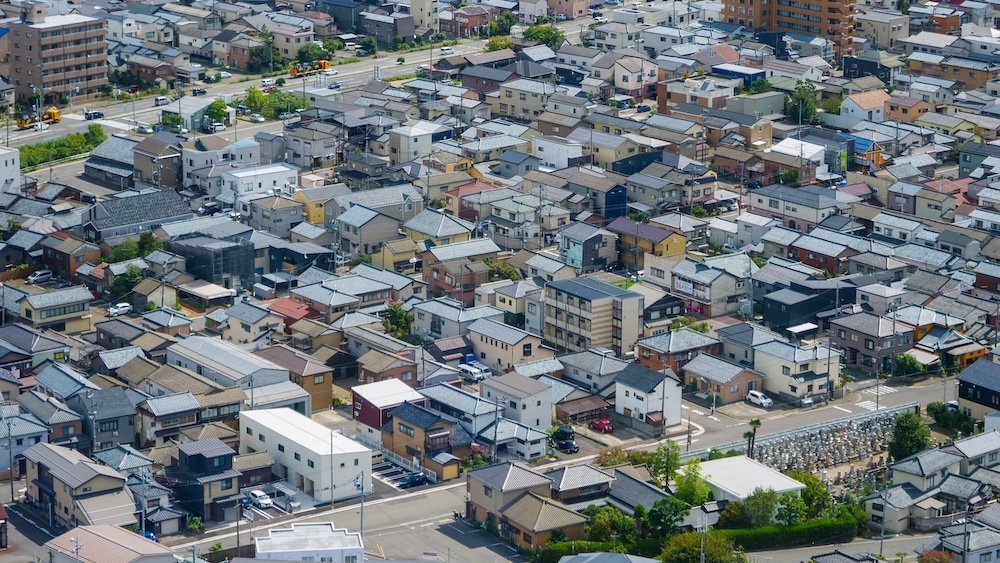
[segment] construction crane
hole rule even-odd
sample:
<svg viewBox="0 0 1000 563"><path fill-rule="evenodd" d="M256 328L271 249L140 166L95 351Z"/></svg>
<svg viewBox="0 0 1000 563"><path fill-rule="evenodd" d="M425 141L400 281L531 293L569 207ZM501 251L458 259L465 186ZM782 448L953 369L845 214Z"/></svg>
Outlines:
<svg viewBox="0 0 1000 563"><path fill-rule="evenodd" d="M40 119L37 114L33 115L24 115L16 121L17 127L21 129L27 129L40 122L45 123L58 123L61 119L61 113L59 109L55 107L49 107L42 115Z"/></svg>
<svg viewBox="0 0 1000 563"><path fill-rule="evenodd" d="M329 69L331 65L329 60L317 60L307 63L294 63L289 70L291 76L296 78L316 74L325 70Z"/></svg>

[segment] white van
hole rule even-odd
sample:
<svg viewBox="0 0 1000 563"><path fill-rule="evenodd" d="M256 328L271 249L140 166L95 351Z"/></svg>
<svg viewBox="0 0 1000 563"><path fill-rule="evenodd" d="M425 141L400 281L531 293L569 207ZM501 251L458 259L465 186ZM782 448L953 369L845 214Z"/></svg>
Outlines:
<svg viewBox="0 0 1000 563"><path fill-rule="evenodd" d="M156 107L157 106L165 105L169 104L169 100L167 97L163 96L157 96L154 101Z"/></svg>
<svg viewBox="0 0 1000 563"><path fill-rule="evenodd" d="M460 364L458 368L463 380L472 383L477 383L493 375L489 367L479 362L472 362L467 364Z"/></svg>
<svg viewBox="0 0 1000 563"><path fill-rule="evenodd" d="M450 47L445 46L447 47L441 47L440 52L441 55L450 55L454 54L454 50Z"/></svg>
<svg viewBox="0 0 1000 563"><path fill-rule="evenodd" d="M265 78L260 81L262 82L261 83L262 87L266 87L274 85L276 85L276 80L273 78Z"/></svg>

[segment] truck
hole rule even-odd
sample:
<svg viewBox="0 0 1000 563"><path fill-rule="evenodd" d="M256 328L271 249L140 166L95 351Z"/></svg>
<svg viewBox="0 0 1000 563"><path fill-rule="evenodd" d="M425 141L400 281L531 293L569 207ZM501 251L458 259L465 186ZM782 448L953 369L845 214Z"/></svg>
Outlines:
<svg viewBox="0 0 1000 563"><path fill-rule="evenodd" d="M33 115L25 115L15 121L19 129L28 129L40 122L48 124L57 123L61 121L61 113L59 109L55 107L49 107L42 115L40 119L37 114Z"/></svg>
<svg viewBox="0 0 1000 563"><path fill-rule="evenodd" d="M290 75L294 78L312 75L319 73L330 68L331 65L329 60L315 60L315 61L304 63L294 63L290 69Z"/></svg>

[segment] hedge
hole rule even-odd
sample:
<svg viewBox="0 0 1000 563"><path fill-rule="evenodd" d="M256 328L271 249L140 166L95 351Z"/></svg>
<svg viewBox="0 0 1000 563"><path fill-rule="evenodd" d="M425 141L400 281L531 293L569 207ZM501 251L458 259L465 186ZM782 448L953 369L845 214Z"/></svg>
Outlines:
<svg viewBox="0 0 1000 563"><path fill-rule="evenodd" d="M844 542L855 536L858 528L857 520L846 507L841 507L836 518L824 518L811 520L792 526L771 525L757 528L731 529L719 529L714 531L728 538L737 546L747 551L793 547L809 544L839 542Z"/></svg>
<svg viewBox="0 0 1000 563"><path fill-rule="evenodd" d="M90 124L85 132L70 133L62 137L27 145L22 145L19 149L21 169L25 169L74 156L84 154L91 151L103 142L107 137L100 125Z"/></svg>

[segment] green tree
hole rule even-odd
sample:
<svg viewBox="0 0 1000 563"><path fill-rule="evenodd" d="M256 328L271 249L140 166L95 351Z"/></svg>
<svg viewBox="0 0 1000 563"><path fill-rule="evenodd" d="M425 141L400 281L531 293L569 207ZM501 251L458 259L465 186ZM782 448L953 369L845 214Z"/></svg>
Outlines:
<svg viewBox="0 0 1000 563"><path fill-rule="evenodd" d="M376 41L374 37L370 36L366 36L360 40L359 44L361 48L365 50L368 54L372 55L376 53L378 46Z"/></svg>
<svg viewBox="0 0 1000 563"><path fill-rule="evenodd" d="M264 109L267 104L268 98L262 91L255 87L251 87L247 89L243 102L252 112L259 113Z"/></svg>
<svg viewBox="0 0 1000 563"><path fill-rule="evenodd" d="M143 270L137 266L129 266L125 273L115 276L112 285L112 294L114 299L119 299L131 292L134 287L143 280L145 276Z"/></svg>
<svg viewBox="0 0 1000 563"><path fill-rule="evenodd" d="M341 40L334 38L330 38L323 40L323 47L329 57L333 57L336 51L343 49L345 45Z"/></svg>
<svg viewBox="0 0 1000 563"><path fill-rule="evenodd" d="M805 489L800 491L800 495L807 508L807 518L813 518L818 517L827 511L832 505L832 499L829 492L818 476L810 472L799 470L793 470L786 473L789 477L805 485Z"/></svg>
<svg viewBox="0 0 1000 563"><path fill-rule="evenodd" d="M930 447L932 443L929 429L920 416L913 412L907 412L896 415L892 435L888 448L889 454L894 461L898 461L924 450Z"/></svg>
<svg viewBox="0 0 1000 563"><path fill-rule="evenodd" d="M598 507L591 506L585 511L590 518L586 528L587 538L592 541L629 541L633 539L636 531L636 527L634 518L611 506Z"/></svg>
<svg viewBox="0 0 1000 563"><path fill-rule="evenodd" d="M296 56L297 61L301 63L309 63L318 60L324 59L328 57L328 53L322 46L315 43L310 43L298 49Z"/></svg>
<svg viewBox="0 0 1000 563"><path fill-rule="evenodd" d="M777 507L779 502L779 495L772 489L765 489L757 487L750 496L745 499L744 506L750 527L757 528L771 524Z"/></svg>
<svg viewBox="0 0 1000 563"><path fill-rule="evenodd" d="M903 14L908 14L908 11L910 4L908 0L896 0L895 6L898 11Z"/></svg>
<svg viewBox="0 0 1000 563"><path fill-rule="evenodd" d="M402 338L410 335L412 327L413 317L413 313L404 310L401 305L394 303L388 304L386 313L383 324L387 332L392 336L398 338Z"/></svg>
<svg viewBox="0 0 1000 563"><path fill-rule="evenodd" d="M203 529L203 523L201 518L197 516L192 515L188 515L186 520L185 527L189 534L196 534L200 533Z"/></svg>
<svg viewBox="0 0 1000 563"><path fill-rule="evenodd" d="M717 525L721 529L738 529L750 527L749 520L744 503L740 501L731 501L726 506L721 513Z"/></svg>
<svg viewBox="0 0 1000 563"><path fill-rule="evenodd" d="M228 106L223 99L219 98L210 103L205 112L206 116L213 121L218 122L224 122L228 115Z"/></svg>
<svg viewBox="0 0 1000 563"><path fill-rule="evenodd" d="M111 262L115 263L133 259L138 257L138 245L136 241L132 239L127 239L118 245L112 248Z"/></svg>
<svg viewBox="0 0 1000 563"><path fill-rule="evenodd" d="M665 497L657 500L649 511L648 516L650 533L654 535L666 536L677 533L680 529L680 525L689 513L689 508L683 501L675 497Z"/></svg>
<svg viewBox="0 0 1000 563"><path fill-rule="evenodd" d="M151 231L143 231L140 235L137 246L137 255L143 257L157 250L161 249L163 245L161 241L155 237Z"/></svg>
<svg viewBox="0 0 1000 563"><path fill-rule="evenodd" d="M509 36L503 35L497 35L489 38L483 50L487 52L497 51L513 47L513 41Z"/></svg>
<svg viewBox="0 0 1000 563"><path fill-rule="evenodd" d="M649 462L649 467L658 486L663 486L673 478L681 466L681 451L678 443L672 440L668 440L658 445L655 451L651 454Z"/></svg>
<svg viewBox="0 0 1000 563"><path fill-rule="evenodd" d="M707 483L701 476L701 460L696 457L688 461L684 467L676 477L676 487L675 496L689 505L694 506L700 506L710 499L710 489Z"/></svg>
<svg viewBox="0 0 1000 563"><path fill-rule="evenodd" d="M763 78L759 78L751 82L748 89L750 94L757 94L769 92L773 90L773 86L771 84L767 79Z"/></svg>
<svg viewBox="0 0 1000 563"><path fill-rule="evenodd" d="M491 281L494 281L502 279L508 279L514 281L520 280L521 277L516 268L506 261L501 261L487 258L482 261L489 267Z"/></svg>
<svg viewBox="0 0 1000 563"><path fill-rule="evenodd" d="M688 327L699 332L706 333L709 331L709 327L707 323L703 321L699 321L693 317L682 315L671 319L670 330L677 330L686 327Z"/></svg>
<svg viewBox="0 0 1000 563"><path fill-rule="evenodd" d="M800 523L805 520L808 510L805 503L800 495L792 491L788 491L781 495L775 516L775 520L779 524L787 526L792 526Z"/></svg>
<svg viewBox="0 0 1000 563"><path fill-rule="evenodd" d="M162 115L161 120L162 125L169 130L172 129L176 130L177 128L182 127L184 122L182 116L178 114L172 113L169 113Z"/></svg>
<svg viewBox="0 0 1000 563"><path fill-rule="evenodd" d="M17 220L13 219L8 219L5 225L0 228L0 240L6 241L10 239L16 232L20 230L21 226Z"/></svg>
<svg viewBox="0 0 1000 563"><path fill-rule="evenodd" d="M792 94L787 96L785 102L785 115L789 117L794 121L798 121L803 124L815 122L818 107L817 92L814 84L810 81L805 81L801 80L796 82L795 88Z"/></svg>
<svg viewBox="0 0 1000 563"><path fill-rule="evenodd" d="M102 127L96 124L91 124L83 134L86 144L91 147L95 147L107 139L107 135Z"/></svg>
<svg viewBox="0 0 1000 563"><path fill-rule="evenodd" d="M551 24L541 24L537 25L532 25L525 29L523 33L523 37L528 40L538 41L554 49L558 47L563 42L564 36L561 30L557 27Z"/></svg>
<svg viewBox="0 0 1000 563"><path fill-rule="evenodd" d="M221 552L223 549L223 547L221 543L214 543L209 549L210 552L215 553Z"/></svg>
<svg viewBox="0 0 1000 563"><path fill-rule="evenodd" d="M790 169L782 169L777 175L777 179L779 183L793 186L798 184L798 174L796 170Z"/></svg>
<svg viewBox="0 0 1000 563"><path fill-rule="evenodd" d="M706 532L702 539L702 533L694 531L674 535L667 541L659 557L665 563L738 563L746 563L747 559L744 553L736 548L730 540L718 533ZM701 559L702 545L704 549L704 559Z"/></svg>
<svg viewBox="0 0 1000 563"><path fill-rule="evenodd" d="M910 354L903 353L894 357L893 368L894 375L901 376L913 375L923 373L925 367Z"/></svg>
<svg viewBox="0 0 1000 563"><path fill-rule="evenodd" d="M835 95L830 97L823 100L820 105L821 109L825 112L831 114L840 114L840 109L842 101L842 97Z"/></svg>
<svg viewBox="0 0 1000 563"><path fill-rule="evenodd" d="M607 467L622 465L628 462L629 456L621 446L614 446L613 447L601 449L595 458L595 462L598 466Z"/></svg>

